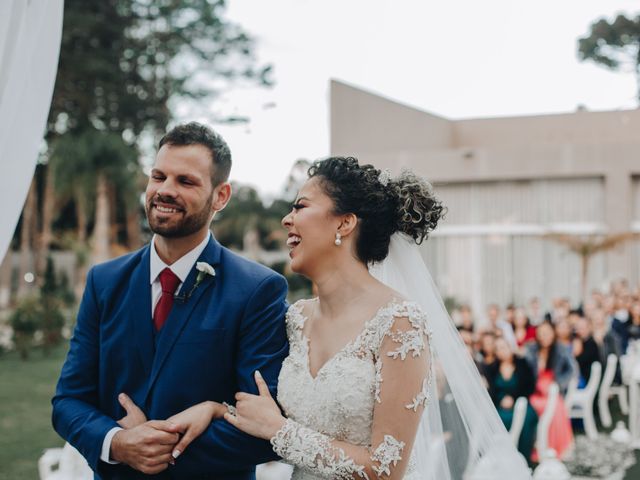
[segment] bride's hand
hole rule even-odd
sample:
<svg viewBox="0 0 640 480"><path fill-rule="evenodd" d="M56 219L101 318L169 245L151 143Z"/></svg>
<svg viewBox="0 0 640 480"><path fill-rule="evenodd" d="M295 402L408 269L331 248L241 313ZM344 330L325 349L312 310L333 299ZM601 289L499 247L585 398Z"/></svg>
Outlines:
<svg viewBox="0 0 640 480"><path fill-rule="evenodd" d="M273 399L266 383L259 372L255 371L255 378L259 393L259 396L241 392L236 394L236 414L234 415L228 412L224 414L224 419L239 429L246 433L255 437L268 440L274 437L283 425L285 423L285 419L282 415L279 408Z"/></svg>
<svg viewBox="0 0 640 480"><path fill-rule="evenodd" d="M167 421L177 425L182 436L172 452L173 457L176 458L183 452L192 441L203 433L209 426L214 419L221 418L227 410L222 404L211 401L206 401L187 409L167 419Z"/></svg>
<svg viewBox="0 0 640 480"><path fill-rule="evenodd" d="M148 421L144 412L124 393L120 393L118 397L118 401L128 414L117 422L119 426L125 429L133 428L143 424Z"/></svg>

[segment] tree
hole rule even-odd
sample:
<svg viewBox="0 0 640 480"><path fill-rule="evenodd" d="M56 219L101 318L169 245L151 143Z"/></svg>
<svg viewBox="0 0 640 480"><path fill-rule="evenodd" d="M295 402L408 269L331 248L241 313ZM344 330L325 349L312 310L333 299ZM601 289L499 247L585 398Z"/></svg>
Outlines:
<svg viewBox="0 0 640 480"><path fill-rule="evenodd" d="M46 263L46 268L43 275L43 282L40 288L40 325L42 333L42 344L45 355L48 355L53 347L60 343L62 339L62 331L65 321L61 308L65 294L63 286L58 282L52 258L48 257Z"/></svg>
<svg viewBox="0 0 640 480"><path fill-rule="evenodd" d="M298 159L291 168L284 187L283 198L289 199L293 201L298 193L299 190L308 179L308 170L311 165L310 161L306 159Z"/></svg>
<svg viewBox="0 0 640 480"><path fill-rule="evenodd" d="M40 326L42 311L39 298L35 296L22 298L9 318L9 322L13 330L13 339L22 359L27 360L29 356L29 351L34 342L34 335Z"/></svg>
<svg viewBox="0 0 640 480"><path fill-rule="evenodd" d="M69 132L54 141L51 162L55 172L56 186L60 194L73 198L76 210L78 231L77 241L83 244L86 238L88 219L88 205L94 209L93 219L92 258L95 263L107 260L110 255L111 226L110 221L110 187L117 189L126 198L134 197L137 189L136 176L139 172L137 149L125 142L119 134L87 128L80 132ZM136 206L129 201L127 211ZM81 274L79 280L83 280Z"/></svg>
<svg viewBox="0 0 640 480"><path fill-rule="evenodd" d="M591 25L589 34L578 40L578 53L581 60L591 60L610 69L634 72L637 83L637 95L640 102L640 14L634 19L628 18L621 14L611 22L601 19Z"/></svg>
<svg viewBox="0 0 640 480"><path fill-rule="evenodd" d="M580 256L581 262L581 291L583 302L587 299L587 284L590 261L596 254L612 250L626 242L633 239L638 238L638 234L631 231L603 236L597 236L579 237L563 234L548 234L544 237L560 243L568 247L570 251Z"/></svg>
<svg viewBox="0 0 640 480"><path fill-rule="evenodd" d="M173 99L199 99L216 94L234 81L245 79L265 85L269 84L270 66L257 67L252 54L253 40L239 27L223 18L225 0L107 0L103 1L67 0L65 4L64 20L59 67L48 124L49 136L88 127L122 133L130 143L144 130L163 131L171 116L169 101Z"/></svg>

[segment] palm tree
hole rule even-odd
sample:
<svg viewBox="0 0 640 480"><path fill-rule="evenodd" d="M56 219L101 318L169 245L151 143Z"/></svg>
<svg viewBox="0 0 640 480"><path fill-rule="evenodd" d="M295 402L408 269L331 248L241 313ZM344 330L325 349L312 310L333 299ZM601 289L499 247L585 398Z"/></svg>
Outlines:
<svg viewBox="0 0 640 480"><path fill-rule="evenodd" d="M36 266L37 278L43 278L49 253L50 246L52 242L52 228L54 212L56 204L54 177L50 162L46 165L41 165L45 177L44 182L44 188L42 206L41 229L38 236L38 244L36 260Z"/></svg>
<svg viewBox="0 0 640 480"><path fill-rule="evenodd" d="M125 197L122 203L129 209L136 203L130 201L136 194L136 179L140 170L137 160L137 152L135 147L126 143L119 134L89 128L77 133L68 133L56 139L53 145L51 159L55 180L54 184L60 197L73 202L75 209L77 234L74 242L79 252L83 250L87 240L88 227L93 219L93 230L91 240L91 259L94 264L111 258L111 218L110 210L113 203L109 196L117 192ZM79 261L79 270L76 280L78 285L84 283L85 266Z"/></svg>
<svg viewBox="0 0 640 480"><path fill-rule="evenodd" d="M564 234L560 234L552 233L544 235L544 237L562 244L569 248L570 251L580 256L581 262L581 290L583 302L587 299L587 281L590 261L597 254L615 249L628 241L639 237L640 235L634 232L622 232L624 233L613 234L602 236L593 235L582 237Z"/></svg>

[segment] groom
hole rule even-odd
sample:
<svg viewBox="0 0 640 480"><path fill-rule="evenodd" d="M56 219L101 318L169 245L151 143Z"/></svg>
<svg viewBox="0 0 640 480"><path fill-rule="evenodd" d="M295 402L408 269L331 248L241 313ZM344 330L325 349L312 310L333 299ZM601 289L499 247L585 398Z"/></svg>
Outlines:
<svg viewBox="0 0 640 480"><path fill-rule="evenodd" d="M80 451L100 479L140 479L153 474L156 479L255 479L255 465L275 458L269 443L244 434L223 420L217 420L174 461L171 453L180 436L175 426L163 420L204 400L233 403L236 391L257 392L253 372L259 370L274 393L281 364L288 352L284 322L286 283L281 276L264 267L233 254L212 238L208 227L215 213L224 208L232 193L227 181L232 161L226 141L205 126L191 123L174 128L163 137L146 190L146 214L154 236L150 244L138 251L96 266L89 273L69 351L53 399L53 426L60 435ZM121 429L117 421L127 414L118 400L119 393L127 393L151 420L130 429Z"/></svg>

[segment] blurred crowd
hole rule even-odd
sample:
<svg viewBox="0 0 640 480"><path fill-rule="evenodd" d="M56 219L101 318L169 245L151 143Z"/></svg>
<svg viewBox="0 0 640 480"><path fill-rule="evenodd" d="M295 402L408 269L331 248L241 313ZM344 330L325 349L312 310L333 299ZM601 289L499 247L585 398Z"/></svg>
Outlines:
<svg viewBox="0 0 640 480"><path fill-rule="evenodd" d="M526 397L528 401L524 424L518 446L521 453L530 461L539 461L535 447L537 422L545 408L551 384L558 384L560 395L549 427L547 444L561 459L569 453L574 442L574 429L583 428L580 423L569 419L563 400L571 381L577 381L577 388L583 388L588 382L594 362L599 362L604 370L609 354L614 354L618 359L625 354L631 341L640 339L640 286L632 289L626 280L613 283L607 292L593 290L585 302L573 306L568 298L554 298L548 310L543 309L538 298L533 298L525 305L508 304L503 308L496 304L489 304L485 312L474 312L466 304L451 313L459 331L485 381L491 397L506 427L510 428L514 413L515 402L520 397ZM621 383L619 361L614 383Z"/></svg>

